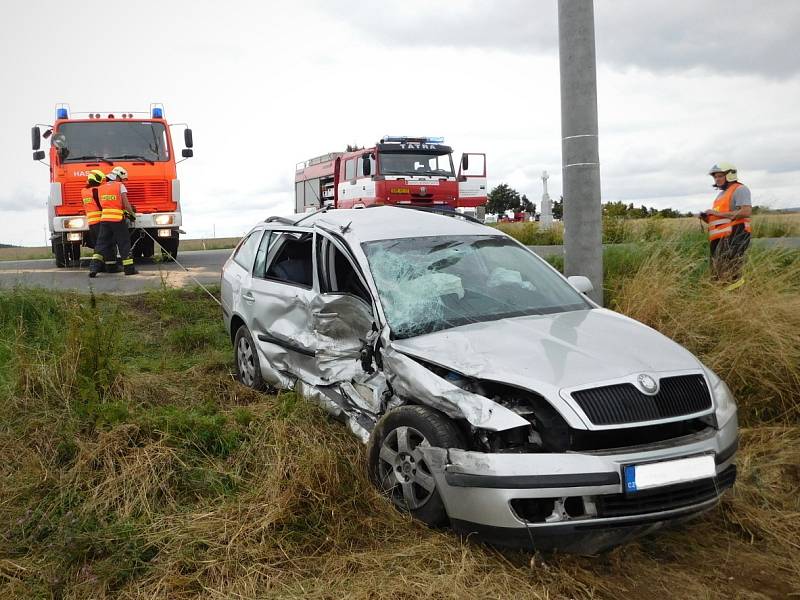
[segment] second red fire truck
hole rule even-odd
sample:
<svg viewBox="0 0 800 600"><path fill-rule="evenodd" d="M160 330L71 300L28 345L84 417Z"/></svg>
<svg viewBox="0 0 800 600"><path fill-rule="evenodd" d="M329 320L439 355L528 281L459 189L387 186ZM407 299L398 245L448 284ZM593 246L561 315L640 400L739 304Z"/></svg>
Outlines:
<svg viewBox="0 0 800 600"><path fill-rule="evenodd" d="M295 209L299 214L327 206L338 208L363 208L374 205L414 205L470 213L482 220L486 201L486 162L484 153L463 153L455 171L452 156L452 148L444 144L443 138L386 136L372 147L331 153L310 159L297 165L295 180Z"/></svg>

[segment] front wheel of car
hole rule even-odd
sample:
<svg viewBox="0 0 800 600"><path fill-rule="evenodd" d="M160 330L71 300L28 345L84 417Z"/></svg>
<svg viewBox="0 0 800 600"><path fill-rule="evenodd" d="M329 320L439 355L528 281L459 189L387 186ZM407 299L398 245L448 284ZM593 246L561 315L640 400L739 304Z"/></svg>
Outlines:
<svg viewBox="0 0 800 600"><path fill-rule="evenodd" d="M248 329L245 325L241 325L237 331L234 340L236 371L237 378L239 382L246 386L259 391L264 391L267 387L262 377L257 350L250 333Z"/></svg>
<svg viewBox="0 0 800 600"><path fill-rule="evenodd" d="M400 510L408 512L414 517L432 526L440 526L448 523L448 515L436 485L435 479L421 448L427 446L462 449L466 447L462 434L451 420L439 412L423 406L409 405L397 408L386 414L377 424L371 436L368 454L370 475L373 482Z"/></svg>

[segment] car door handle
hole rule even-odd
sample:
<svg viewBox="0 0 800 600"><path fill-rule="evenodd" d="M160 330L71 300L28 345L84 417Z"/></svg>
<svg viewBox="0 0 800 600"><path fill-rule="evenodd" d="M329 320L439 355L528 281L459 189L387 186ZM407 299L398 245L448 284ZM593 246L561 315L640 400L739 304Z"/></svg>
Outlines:
<svg viewBox="0 0 800 600"><path fill-rule="evenodd" d="M255 302L255 298L252 294L248 293L244 293L241 297L246 302L251 303Z"/></svg>
<svg viewBox="0 0 800 600"><path fill-rule="evenodd" d="M312 313L314 317L321 318L334 318L339 316L339 313L333 312L327 312L317 311L319 312L314 312Z"/></svg>

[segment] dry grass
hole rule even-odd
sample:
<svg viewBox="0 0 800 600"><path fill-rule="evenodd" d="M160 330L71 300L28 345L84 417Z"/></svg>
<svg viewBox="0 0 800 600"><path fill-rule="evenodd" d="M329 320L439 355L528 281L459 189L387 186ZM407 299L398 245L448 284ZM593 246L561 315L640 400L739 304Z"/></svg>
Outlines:
<svg viewBox="0 0 800 600"><path fill-rule="evenodd" d="M86 298L20 291L5 294L0 309L0 489L0 577L0 597L105 598L547 598L785 598L800 589L800 429L787 378L800 335L784 335L778 352L768 346L781 326L797 333L798 260L753 256L753 285L734 301L703 282L700 254L676 257L661 249L655 255L607 264L620 269L610 286L617 305L680 339L719 369L743 351L748 360L736 362L734 385L760 391L739 400L751 426L742 432L739 481L717 509L684 527L662 532L595 558L503 552L425 527L396 512L370 485L364 471L364 448L341 427L292 394L261 395L241 387L231 379L225 334L208 338L203 327L218 320L217 308L200 293L163 291L133 298L104 298L95 306ZM206 342L182 347L177 340L194 338L199 327ZM711 305L722 309L709 316Z"/></svg>
<svg viewBox="0 0 800 600"><path fill-rule="evenodd" d="M612 291L612 307L658 330L687 347L697 355L729 384L739 401L741 418L745 423L778 422L800 422L800 274L800 259L797 252L751 249L745 273L746 285L733 292L725 292L724 287L709 280L705 274L706 257L702 254L688 255L676 245L668 244L654 249L632 276L620 278Z"/></svg>

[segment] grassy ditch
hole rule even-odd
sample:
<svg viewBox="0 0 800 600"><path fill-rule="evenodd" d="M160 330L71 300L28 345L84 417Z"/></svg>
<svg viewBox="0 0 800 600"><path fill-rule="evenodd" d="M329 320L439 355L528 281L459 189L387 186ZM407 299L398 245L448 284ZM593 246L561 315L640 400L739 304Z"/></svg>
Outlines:
<svg viewBox="0 0 800 600"><path fill-rule="evenodd" d="M134 297L91 297L15 289L0 296L0 489L0 597L75 598L379 598L614 598L621 597L783 598L800 588L800 495L800 427L798 423L800 328L800 256L783 253L754 253L748 267L748 288L728 298L705 281L702 246L647 245L621 256L605 256L612 305L680 340L728 379L738 396L744 421L739 483L717 509L689 526L662 532L595 558L502 552L424 527L396 512L366 482L363 447L341 427L294 394L261 395L240 386L232 379L230 342L221 327L218 309L202 292L161 290Z"/></svg>

